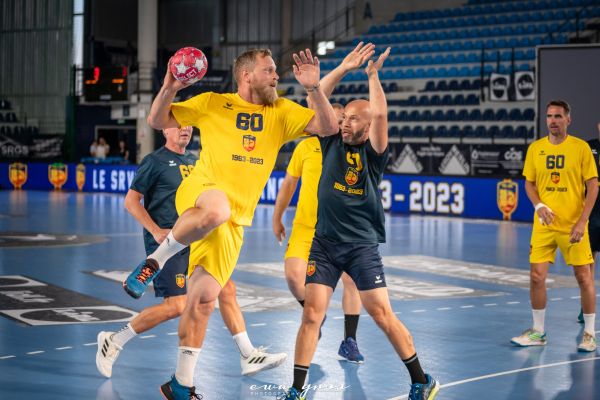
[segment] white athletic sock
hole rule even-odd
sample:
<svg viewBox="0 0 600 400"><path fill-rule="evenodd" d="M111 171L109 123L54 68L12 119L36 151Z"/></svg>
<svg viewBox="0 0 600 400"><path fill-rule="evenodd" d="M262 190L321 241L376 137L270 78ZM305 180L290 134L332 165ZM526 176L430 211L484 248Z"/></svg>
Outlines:
<svg viewBox="0 0 600 400"><path fill-rule="evenodd" d="M182 346L178 346L178 353L177 366L175 374L176 379L181 385L189 387L193 387L193 380L195 368L197 361L201 348L195 348Z"/></svg>
<svg viewBox="0 0 600 400"><path fill-rule="evenodd" d="M584 331L589 333L590 334L594 337L595 337L595 313L591 313L593 314L583 314L584 322Z"/></svg>
<svg viewBox="0 0 600 400"><path fill-rule="evenodd" d="M166 262L174 255L188 246L177 242L173 236L172 231L170 231L168 235L165 239L153 253L148 256L148 258L151 258L157 262L159 266L159 269L162 269Z"/></svg>
<svg viewBox="0 0 600 400"><path fill-rule="evenodd" d="M533 329L538 332L545 333L544 327L545 317L545 309L535 310L537 309L532 309L533 319Z"/></svg>
<svg viewBox="0 0 600 400"><path fill-rule="evenodd" d="M242 357L245 358L249 357L253 350L254 350L254 346L252 344L246 331L245 331L232 336L237 345L239 350Z"/></svg>
<svg viewBox="0 0 600 400"><path fill-rule="evenodd" d="M130 322L119 331L113 334L111 338L113 342L122 348L126 343L137 335L137 334L132 327Z"/></svg>

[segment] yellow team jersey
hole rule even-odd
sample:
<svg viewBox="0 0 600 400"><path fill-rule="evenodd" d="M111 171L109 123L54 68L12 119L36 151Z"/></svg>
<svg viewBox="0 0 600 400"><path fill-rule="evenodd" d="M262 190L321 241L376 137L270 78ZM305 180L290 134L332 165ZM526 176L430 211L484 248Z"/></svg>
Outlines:
<svg viewBox="0 0 600 400"><path fill-rule="evenodd" d="M192 125L200 129L201 150L200 157L190 175L206 186L213 186L225 192L229 198L231 210L231 219L235 224L247 226L251 225L255 208L273 168L280 148L284 143L302 135L307 125L314 115L314 111L301 106L287 99L279 98L273 105L257 105L245 101L236 93L220 94L209 92L194 97L184 102L172 104L171 110L178 123L182 126Z"/></svg>
<svg viewBox="0 0 600 400"><path fill-rule="evenodd" d="M301 141L295 149L287 169L287 173L302 180L294 222L294 225L301 224L314 229L316 224L318 202L317 197L317 193L322 167L322 156L320 143L318 137L310 137Z"/></svg>
<svg viewBox="0 0 600 400"><path fill-rule="evenodd" d="M569 232L582 214L585 198L585 181L598 176L596 165L589 145L585 141L569 135L561 144L552 145L547 136L534 142L529 146L526 157L523 174L528 181L535 183L541 201L546 205L551 208L555 215L555 221L547 228L558 231ZM534 214L534 230L540 223Z"/></svg>

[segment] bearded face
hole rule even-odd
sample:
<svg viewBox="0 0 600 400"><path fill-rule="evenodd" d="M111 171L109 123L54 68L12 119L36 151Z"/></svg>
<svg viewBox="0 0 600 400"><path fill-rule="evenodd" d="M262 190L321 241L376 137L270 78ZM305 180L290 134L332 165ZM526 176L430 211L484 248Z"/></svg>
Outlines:
<svg viewBox="0 0 600 400"><path fill-rule="evenodd" d="M258 86L253 87L254 90L263 105L264 104L269 105L274 103L278 98L276 87L270 85L262 86Z"/></svg>

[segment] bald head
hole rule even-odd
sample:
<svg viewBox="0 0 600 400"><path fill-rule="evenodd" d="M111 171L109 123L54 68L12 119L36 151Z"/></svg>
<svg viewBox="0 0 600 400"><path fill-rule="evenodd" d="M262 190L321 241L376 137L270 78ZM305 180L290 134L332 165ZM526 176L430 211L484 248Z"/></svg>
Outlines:
<svg viewBox="0 0 600 400"><path fill-rule="evenodd" d="M347 104L344 110L344 119L342 125L342 138L345 144L356 145L364 143L368 137L368 129L369 129L372 116L369 101L360 99L361 100L354 100Z"/></svg>
<svg viewBox="0 0 600 400"><path fill-rule="evenodd" d="M345 108L344 112L348 115L356 114L361 116L370 122L371 118L371 114L370 105L369 101L362 99L357 99L359 100L354 100L348 103Z"/></svg>

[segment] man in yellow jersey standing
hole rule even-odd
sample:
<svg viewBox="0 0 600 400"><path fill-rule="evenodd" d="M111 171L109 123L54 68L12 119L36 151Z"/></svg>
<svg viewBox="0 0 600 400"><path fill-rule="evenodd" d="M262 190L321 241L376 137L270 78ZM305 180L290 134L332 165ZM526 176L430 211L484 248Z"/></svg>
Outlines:
<svg viewBox="0 0 600 400"><path fill-rule="evenodd" d="M179 323L180 346L178 350L177 369L170 381L161 386L161 391L168 400L187 400L196 395L193 385L194 370L204 338L207 324L220 291L230 277L237 262L242 243L243 227L251 225L255 208L273 167L280 147L286 142L301 136L304 132L328 135L337 133L338 127L335 113L319 86L320 71L318 59L308 50L293 55L295 63L293 67L295 78L306 90L315 110L305 108L289 100L277 96L276 88L279 78L269 49L254 49L242 53L235 61L234 74L238 87L237 93L224 94L204 93L181 103L172 103L177 91L185 87L167 71L164 83L153 103L147 122L156 129L187 125L197 126L202 132L200 158L191 174L179 187L176 197L176 206L180 216L173 228L161 245L141 263L125 282L128 292L141 293L168 259L186 246L191 245L187 303Z"/></svg>
<svg viewBox="0 0 600 400"><path fill-rule="evenodd" d="M319 140L314 136L301 141L295 149L287 169L287 172L278 194L273 215L273 231L278 241L282 242L286 235L285 228L282 222L282 217L297 187L299 179L303 178L291 233L285 253L285 274L289 289L300 304L304 308L305 296L305 282L307 271L308 258L317 220L317 188L321 173L322 158ZM364 363L364 358L358 348L356 336L361 307L360 297L355 284L347 274L343 272L342 279L344 288L342 302L344 313L344 338L337 353L349 362ZM365 45L361 41L343 60L339 65L321 80L321 87L326 96L330 96L336 86L347 73L359 67L374 54L374 45L370 43ZM339 125L343 122L344 107L337 103L332 105L338 117Z"/></svg>
<svg viewBox="0 0 600 400"><path fill-rule="evenodd" d="M536 346L545 345L547 341L544 325L547 296L545 283L548 272L549 263L554 262L558 246L567 264L572 266L579 286L585 326L582 340L578 347L578 351L591 352L596 351L595 324L595 288L590 266L593 262L588 233L588 219L598 194L598 175L596 165L589 145L584 141L568 134L567 129L571 121L569 104L561 100L554 100L549 102L546 108L546 121L549 132L548 136L534 142L528 147L523 174L526 179L525 186L527 194L535 209L534 222L530 245L530 294L533 318L533 327L524 331L522 335L512 338L511 342L518 346Z"/></svg>

